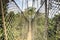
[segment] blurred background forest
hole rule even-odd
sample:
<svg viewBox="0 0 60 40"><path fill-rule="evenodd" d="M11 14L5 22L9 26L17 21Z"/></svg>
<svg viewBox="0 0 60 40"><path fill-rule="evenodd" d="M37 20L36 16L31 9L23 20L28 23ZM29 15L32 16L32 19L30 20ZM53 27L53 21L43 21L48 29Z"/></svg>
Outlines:
<svg viewBox="0 0 60 40"><path fill-rule="evenodd" d="M49 1L45 0L33 0L32 2L32 7L30 6L29 8L28 5L28 0L25 0L26 2L26 8L22 11L21 9L23 9L23 4L24 0L23 0L22 1L21 5L22 3L22 8L20 9L18 5L15 0L6 0L8 1L4 0L0 0L0 40L60 40L60 8L59 10L60 6L60 0L47 0ZM11 8L7 6L12 5L8 3L11 3L16 4L12 6L14 7L12 9L8 9ZM34 3L37 2L36 6L37 4L37 7L34 7ZM40 10L43 10L44 9L45 10L40 12ZM38 7L39 5L40 2L40 7ZM15 6L17 8L14 9ZM18 11L16 11L17 9L18 7ZM43 9L41 9L42 7Z"/></svg>

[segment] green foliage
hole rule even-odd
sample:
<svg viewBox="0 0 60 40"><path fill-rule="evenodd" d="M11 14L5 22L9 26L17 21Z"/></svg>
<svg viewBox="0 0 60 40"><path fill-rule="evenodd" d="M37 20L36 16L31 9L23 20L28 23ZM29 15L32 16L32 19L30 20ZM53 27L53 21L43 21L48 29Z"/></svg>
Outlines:
<svg viewBox="0 0 60 40"><path fill-rule="evenodd" d="M27 9L25 9L24 14L26 17L27 19L29 16L33 16L35 13L35 8L30 7Z"/></svg>
<svg viewBox="0 0 60 40"><path fill-rule="evenodd" d="M21 38L26 39L27 38L28 28L29 30L28 26L28 22L26 22L26 21L23 16L23 15L20 15L23 13L17 13L15 14L12 10L10 13L6 13L5 15L5 19L7 30L8 40L17 40L15 39L20 40ZM39 13L39 14L34 21L32 27L32 31L34 34L32 35L34 35L33 39L36 40L44 40L43 36L44 36L45 22L45 14L43 13ZM60 38L60 14L57 15L56 14L53 18L49 18L49 22L48 33L48 40L59 40ZM24 16L25 16L28 20L30 15L31 16L35 14L35 8L29 7L31 8L26 9L24 12ZM4 39L4 35L2 25L2 17L0 15L0 39L3 40ZM4 5L4 9L6 6L7 5ZM58 28L57 29L57 27L58 27Z"/></svg>
<svg viewBox="0 0 60 40"><path fill-rule="evenodd" d="M48 35L48 40L52 40L50 39L55 40L59 40L60 38L60 32L59 34L60 30L60 26L59 28L60 24L60 14L57 14L59 15L55 15L52 19L49 19L49 24Z"/></svg>
<svg viewBox="0 0 60 40"><path fill-rule="evenodd" d="M4 37L2 36L4 36L3 33L2 21L2 14L0 14L0 40L3 40Z"/></svg>
<svg viewBox="0 0 60 40"><path fill-rule="evenodd" d="M11 12L7 14L7 18L5 19L9 20L5 22L7 22L6 25L9 21L8 29L7 27L8 31L8 39L10 40L21 39L21 38L25 39L26 39L28 31L28 27L26 27L28 24L24 18L21 14L22 13L18 14L20 13L14 14L14 12ZM44 27L45 23L45 14L44 13L40 13L39 16L36 17L36 21L35 19L33 24L36 25L32 27L34 31L34 37L35 35L34 40L44 40L43 35L44 37L44 33L45 25ZM48 40L52 40L50 39L54 40L58 39L57 40L60 38L59 34L60 35L58 32L60 31L57 31L57 22L59 25L60 19L60 15L58 14L57 16L56 14L54 18L49 18L49 22L48 33ZM30 10L29 8L29 12L30 11L34 13L32 9ZM26 15L28 14L24 14ZM30 15L29 13L28 15ZM24 12L25 12L25 11L24 10ZM27 17L28 16L26 16L26 17ZM12 38L12 36L13 36L13 37ZM15 39L13 39L13 38L14 38ZM19 38L19 37L20 37L20 38Z"/></svg>

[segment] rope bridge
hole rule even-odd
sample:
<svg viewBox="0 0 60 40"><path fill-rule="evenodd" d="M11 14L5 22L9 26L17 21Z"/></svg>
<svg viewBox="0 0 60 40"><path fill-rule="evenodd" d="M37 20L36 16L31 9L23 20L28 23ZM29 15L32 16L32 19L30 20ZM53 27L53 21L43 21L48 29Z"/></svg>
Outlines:
<svg viewBox="0 0 60 40"><path fill-rule="evenodd" d="M49 0L47 1L47 0L31 0L32 1L32 6L30 8L28 4L29 3L29 0L25 0L26 1L22 0L22 3L19 3L22 4L22 7L20 7L21 5L19 6L15 0L8 0L6 1L6 0L0 0L1 5L0 6L2 7L0 9L1 9L1 15L2 15L2 26L3 26L3 28L4 29L3 32L4 32L4 40L49 40L47 38L48 37L48 32L47 31L48 31L48 27L49 27L49 18L53 18L53 16L52 15L55 15L53 14L54 13L56 14L58 12L59 9L58 8L59 8L59 0L57 1L56 2L58 2L58 4L54 3L55 2L55 0ZM9 5L8 4L11 3L12 4L12 2L15 4L15 6L13 5L12 7L13 7L12 9L9 10L11 10L14 9L15 10L14 7L16 6L16 8L19 10L15 15L15 12L14 11L8 12L6 10L8 10L10 8L8 7ZM44 13L41 13L41 10L44 9ZM24 7L24 2L26 3ZM23 9L25 7L24 12ZM37 5L35 6L35 5ZM55 5L57 5L55 6ZM36 7L36 6L38 6ZM42 7L44 7L42 8ZM51 11L51 10L53 10ZM55 12L55 11L57 11ZM19 0L18 1L19 1ZM21 1L21 0L20 1ZM40 2L39 1L40 1ZM36 4L35 3L36 3ZM57 7L58 6L58 7ZM51 17L50 17L51 16Z"/></svg>

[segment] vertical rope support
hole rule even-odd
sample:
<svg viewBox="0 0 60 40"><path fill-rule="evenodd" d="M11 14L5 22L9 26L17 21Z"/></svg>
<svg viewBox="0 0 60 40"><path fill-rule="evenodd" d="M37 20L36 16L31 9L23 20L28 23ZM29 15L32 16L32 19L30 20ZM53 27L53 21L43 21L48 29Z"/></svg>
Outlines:
<svg viewBox="0 0 60 40"><path fill-rule="evenodd" d="M3 4L2 0L0 0L1 1L1 5L2 17L2 21L3 25L2 23L4 34L4 39L7 40L7 34L6 30L7 32L6 28L5 23L4 13Z"/></svg>
<svg viewBox="0 0 60 40"><path fill-rule="evenodd" d="M48 32L47 34L48 26L48 16L47 5L47 0L45 0L45 25L44 36L44 40L47 40L47 38Z"/></svg>
<svg viewBox="0 0 60 40"><path fill-rule="evenodd" d="M36 6L35 5L34 2L35 4L35 0L32 0L32 7Z"/></svg>
<svg viewBox="0 0 60 40"><path fill-rule="evenodd" d="M27 10L27 14L28 12L28 0L26 0ZM28 32L29 30L29 19L28 21Z"/></svg>
<svg viewBox="0 0 60 40"><path fill-rule="evenodd" d="M38 0L37 1L37 9L38 7Z"/></svg>
<svg viewBox="0 0 60 40"><path fill-rule="evenodd" d="M22 10L23 8L23 1L25 0L22 0Z"/></svg>
<svg viewBox="0 0 60 40"><path fill-rule="evenodd" d="M26 0L27 4L26 2L27 5L27 9L28 7L28 0Z"/></svg>
<svg viewBox="0 0 60 40"><path fill-rule="evenodd" d="M60 25L58 20L57 23L58 21L57 27L57 29L56 36L58 32L59 34L59 29ZM59 0L58 1L58 15L59 13ZM57 40L58 40L57 36L56 39Z"/></svg>
<svg viewBox="0 0 60 40"><path fill-rule="evenodd" d="M58 14L59 12L59 7L60 3L59 5L59 0L58 1Z"/></svg>

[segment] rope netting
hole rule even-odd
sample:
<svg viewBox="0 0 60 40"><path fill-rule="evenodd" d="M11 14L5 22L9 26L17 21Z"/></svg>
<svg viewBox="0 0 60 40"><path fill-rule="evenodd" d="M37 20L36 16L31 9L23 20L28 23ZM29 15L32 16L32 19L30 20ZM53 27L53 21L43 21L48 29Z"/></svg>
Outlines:
<svg viewBox="0 0 60 40"><path fill-rule="evenodd" d="M17 0L8 0L10 1L6 3L6 6L5 4L1 4L1 5L5 6L3 7L3 11L4 10L2 13L4 12L5 14L4 13L5 22L4 20L6 28L6 30L5 28L7 36L7 40L59 40L60 36L59 38L60 34L59 36L60 32L59 34L60 30L59 28L60 24L59 22L60 22L59 16L56 15L60 15L59 12L59 7L60 9L59 5L60 7L60 1L58 0L59 1L53 0L30 0L32 1L28 0L18 0L18 3ZM0 18L3 20L2 18L4 17ZM3 0L2 1L2 3L3 3ZM5 10L4 7L6 8ZM3 33L2 35L4 36ZM1 40L3 40L2 38ZM2 6L1 7L2 9ZM3 14L2 15L3 17Z"/></svg>

